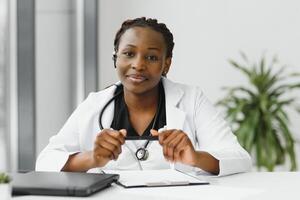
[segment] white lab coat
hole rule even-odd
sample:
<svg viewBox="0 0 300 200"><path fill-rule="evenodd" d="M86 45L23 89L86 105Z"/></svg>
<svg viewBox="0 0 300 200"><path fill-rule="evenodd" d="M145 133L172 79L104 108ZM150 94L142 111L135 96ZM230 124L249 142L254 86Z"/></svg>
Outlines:
<svg viewBox="0 0 300 200"><path fill-rule="evenodd" d="M181 129L188 135L196 150L206 151L219 160L220 170L219 176L248 171L251 167L251 160L249 155L240 145L226 122L203 94L199 88L172 82L169 79L163 78L163 83L165 91L167 129ZM84 102L82 102L69 118L58 134L50 138L50 142L40 154L36 163L36 170L41 171L60 171L65 164L69 156L74 153L88 151L92 150L96 136L100 131L98 120L100 112L104 106L113 96L116 86L112 86L96 93L91 93ZM136 150L144 145L145 141L126 141L122 148L122 152L116 161L111 161L101 169L119 170L142 169L163 169L170 168L170 164L164 159L161 146L155 140L148 145L149 156L146 161L137 161L135 154ZM103 128L109 128L113 119L114 107L113 101L105 110L102 119ZM199 169L176 163L175 167L181 170L201 170Z"/></svg>

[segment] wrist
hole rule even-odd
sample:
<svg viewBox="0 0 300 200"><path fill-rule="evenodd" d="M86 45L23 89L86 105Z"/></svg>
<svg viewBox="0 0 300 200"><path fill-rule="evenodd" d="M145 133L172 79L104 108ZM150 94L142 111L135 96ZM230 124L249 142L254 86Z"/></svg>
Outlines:
<svg viewBox="0 0 300 200"><path fill-rule="evenodd" d="M105 166L110 160L110 159L100 156L95 156L93 151L90 151L89 154L89 162L90 168L94 168L101 167Z"/></svg>
<svg viewBox="0 0 300 200"><path fill-rule="evenodd" d="M192 164L190 164L194 167L198 167L199 165L200 159L201 161L201 152L199 151L194 151L193 155L192 156Z"/></svg>
<svg viewBox="0 0 300 200"><path fill-rule="evenodd" d="M88 153L87 151L88 157L88 162L87 162L89 166L89 169L96 168L97 166L96 160L95 160L93 151L89 151Z"/></svg>

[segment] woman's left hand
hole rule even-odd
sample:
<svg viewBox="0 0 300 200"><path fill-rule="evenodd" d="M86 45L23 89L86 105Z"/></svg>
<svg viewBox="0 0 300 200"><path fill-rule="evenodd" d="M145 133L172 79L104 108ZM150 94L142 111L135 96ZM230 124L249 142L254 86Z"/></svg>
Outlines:
<svg viewBox="0 0 300 200"><path fill-rule="evenodd" d="M195 166L196 160L196 152L189 138L186 133L181 130L174 129L166 130L163 131L158 133L158 131L152 129L150 133L154 136L158 136L160 145L163 147L163 152L165 159L171 162L180 162L184 164Z"/></svg>

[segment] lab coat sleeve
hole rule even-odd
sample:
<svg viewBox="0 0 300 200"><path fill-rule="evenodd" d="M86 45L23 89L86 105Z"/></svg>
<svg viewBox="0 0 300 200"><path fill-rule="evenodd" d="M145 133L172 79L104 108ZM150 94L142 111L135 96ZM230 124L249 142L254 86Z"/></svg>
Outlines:
<svg viewBox="0 0 300 200"><path fill-rule="evenodd" d="M36 162L36 171L60 171L68 160L69 156L80 151L79 137L78 124L79 118L84 109L83 109L85 102L81 103L66 122L62 128L57 135L51 137L48 144L42 151L39 155Z"/></svg>
<svg viewBox="0 0 300 200"><path fill-rule="evenodd" d="M240 145L236 137L232 132L230 127L217 110L209 101L203 94L201 91L198 91L197 96L195 103L195 114L196 138L198 141L198 149L202 150L207 152L217 159L219 160L219 170L220 168L219 176L229 175L230 174L249 171L252 165L251 159L247 151L244 150Z"/></svg>

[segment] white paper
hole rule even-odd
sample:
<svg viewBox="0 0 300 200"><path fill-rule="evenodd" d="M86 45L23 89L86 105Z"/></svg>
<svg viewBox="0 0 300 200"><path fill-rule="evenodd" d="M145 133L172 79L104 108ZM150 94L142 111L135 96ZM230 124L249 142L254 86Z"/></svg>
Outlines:
<svg viewBox="0 0 300 200"><path fill-rule="evenodd" d="M119 174L120 176L119 182L124 185L127 186L138 186L142 185L149 186L172 185L187 185L190 183L207 183L207 181L198 179L195 178L178 171L171 169L166 169L164 170L138 170L131 171L133 170L119 171L110 171L106 170L105 172L108 173L112 173Z"/></svg>

